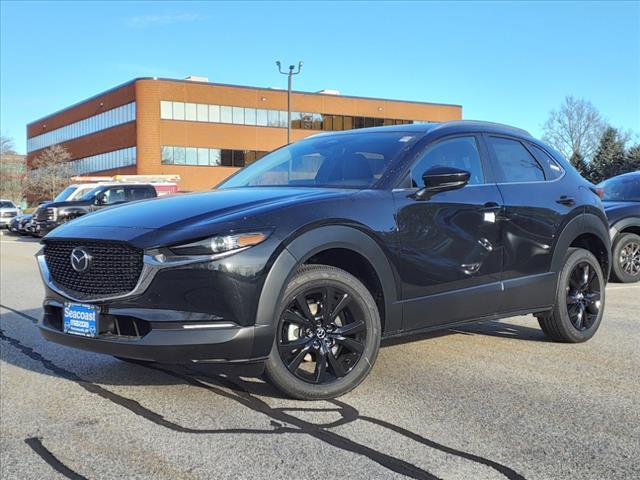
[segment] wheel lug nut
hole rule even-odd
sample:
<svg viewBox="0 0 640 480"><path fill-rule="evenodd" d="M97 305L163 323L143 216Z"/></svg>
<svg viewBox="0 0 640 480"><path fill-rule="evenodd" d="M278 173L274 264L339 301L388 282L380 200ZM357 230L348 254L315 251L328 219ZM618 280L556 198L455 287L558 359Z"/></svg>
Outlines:
<svg viewBox="0 0 640 480"><path fill-rule="evenodd" d="M318 341L314 341L313 343L313 347L314 349L318 349L320 346L319 342Z"/></svg>

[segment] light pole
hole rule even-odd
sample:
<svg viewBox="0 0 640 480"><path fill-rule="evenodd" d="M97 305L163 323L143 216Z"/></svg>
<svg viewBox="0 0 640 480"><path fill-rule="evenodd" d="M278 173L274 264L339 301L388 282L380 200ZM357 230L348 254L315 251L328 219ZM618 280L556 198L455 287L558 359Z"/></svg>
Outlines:
<svg viewBox="0 0 640 480"><path fill-rule="evenodd" d="M301 60L298 64L297 71L294 71L295 67L294 65L290 65L287 71L283 71L281 65L281 61L275 61L280 73L288 76L288 83L287 110L287 144L291 144L291 106L292 84L292 76L300 73L303 63Z"/></svg>

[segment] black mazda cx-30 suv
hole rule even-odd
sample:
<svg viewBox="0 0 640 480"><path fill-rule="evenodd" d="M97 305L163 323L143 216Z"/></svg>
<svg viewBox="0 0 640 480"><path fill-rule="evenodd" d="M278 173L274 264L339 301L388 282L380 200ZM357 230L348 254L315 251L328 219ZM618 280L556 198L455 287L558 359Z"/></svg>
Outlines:
<svg viewBox="0 0 640 480"><path fill-rule="evenodd" d="M563 157L521 129L481 122L458 121L436 124L404 125L317 135L274 151L235 174L211 192L170 197L125 205L86 215L51 232L37 258L46 288L41 333L50 341L128 359L174 363L207 362L229 370L241 366L255 374L264 372L279 389L296 398L317 399L338 396L357 386L367 375L376 360L381 339L532 312L550 339L579 343L593 336L602 321L606 280L610 269L610 248L607 221L594 186L583 180Z"/></svg>

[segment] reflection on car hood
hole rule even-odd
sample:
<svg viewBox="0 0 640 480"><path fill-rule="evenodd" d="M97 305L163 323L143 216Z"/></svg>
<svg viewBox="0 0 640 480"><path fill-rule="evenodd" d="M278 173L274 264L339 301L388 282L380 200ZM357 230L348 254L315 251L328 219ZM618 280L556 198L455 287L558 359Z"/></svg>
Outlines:
<svg viewBox="0 0 640 480"><path fill-rule="evenodd" d="M75 228L110 227L141 229L179 229L188 226L200 226L204 224L232 220L237 216L258 214L261 210L285 204L302 202L351 194L356 190L347 190L316 188L269 187L249 187L245 188L225 189L204 193L169 196L138 202L119 205L79 218L72 223ZM65 232L63 227L60 232Z"/></svg>

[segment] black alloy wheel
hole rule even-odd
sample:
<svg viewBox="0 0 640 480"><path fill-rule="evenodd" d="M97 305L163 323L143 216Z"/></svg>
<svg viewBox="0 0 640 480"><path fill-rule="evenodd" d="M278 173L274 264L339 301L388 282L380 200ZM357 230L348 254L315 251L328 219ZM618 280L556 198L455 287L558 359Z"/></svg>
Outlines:
<svg viewBox="0 0 640 480"><path fill-rule="evenodd" d="M566 298L567 310L571 323L577 330L581 331L588 330L594 323L598 317L601 305L601 284L594 268L587 262L581 262L574 266L569 276L569 281L567 287L567 294Z"/></svg>
<svg viewBox="0 0 640 480"><path fill-rule="evenodd" d="M605 281L602 267L593 253L585 249L572 247L568 249L564 259L564 264L558 276L555 303L550 310L537 313L536 316L543 331L550 339L561 342L574 343L585 342L595 335L602 321L605 304Z"/></svg>
<svg viewBox="0 0 640 480"><path fill-rule="evenodd" d="M361 358L366 338L366 324L362 317L362 311L347 292L335 286L322 286L303 290L289 303L282 314L277 338L279 354L287 369L299 379L314 384L323 384L332 382L345 376L352 370Z"/></svg>
<svg viewBox="0 0 640 480"><path fill-rule="evenodd" d="M275 332L273 346L265 365L265 374L274 385L290 397L306 400L316 400L333 398L345 394L361 383L368 374L376 360L379 349L381 333L381 324L378 306L371 293L359 279L347 272L333 266L312 264L299 267L284 290L281 303L276 315Z"/></svg>

